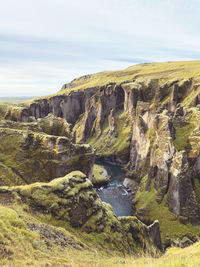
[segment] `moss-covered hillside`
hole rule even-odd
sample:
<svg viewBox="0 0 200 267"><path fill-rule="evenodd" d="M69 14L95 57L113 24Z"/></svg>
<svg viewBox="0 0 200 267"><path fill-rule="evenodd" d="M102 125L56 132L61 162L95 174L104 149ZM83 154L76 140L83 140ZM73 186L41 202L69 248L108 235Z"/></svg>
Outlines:
<svg viewBox="0 0 200 267"><path fill-rule="evenodd" d="M92 188L90 181L86 179L85 175L79 172L74 172L63 178L56 179L49 183L39 183L31 185L14 187L0 187L0 260L1 266L59 266L84 267L88 266L95 267L111 267L115 266L120 267L143 267L147 266L156 267L187 266L195 267L199 265L200 247L199 242L194 245L184 249L172 248L168 250L165 255L161 256L158 250L154 249L151 242L148 244L148 228L135 218L125 218L117 219L108 205L101 202ZM96 207L100 213L104 213L104 216L93 213L85 214L83 208L88 206L88 200L92 206ZM107 219L109 222L108 226L99 232L97 227L102 227L102 223L106 223ZM76 209L80 209L80 212L76 213L70 203L72 201L76 201ZM126 251L127 247L133 252L130 254L122 254ZM88 230L92 227L96 227L96 231L92 232ZM83 221L86 217L86 227L84 227ZM101 219L100 225L96 222ZM78 187L72 187L77 183ZM77 200L82 198L81 203ZM73 219L71 216L71 211L73 214ZM58 209L57 205L61 207Z"/></svg>
<svg viewBox="0 0 200 267"><path fill-rule="evenodd" d="M83 173L77 171L71 173L64 177L55 179L48 183L37 183L29 185L10 187L0 187L0 262L5 266L11 264L23 266L46 266L47 263L51 266L75 266L76 262L80 263L76 266L85 266L80 259L82 254L86 262L87 254L92 267L96 263L92 258L97 255L99 256L114 255L135 254L142 250L152 254L155 248L161 248L159 226L157 222L148 227L134 217L121 218L119 219L115 216L110 205L102 202L99 198L90 181ZM74 258L78 253L79 259Z"/></svg>

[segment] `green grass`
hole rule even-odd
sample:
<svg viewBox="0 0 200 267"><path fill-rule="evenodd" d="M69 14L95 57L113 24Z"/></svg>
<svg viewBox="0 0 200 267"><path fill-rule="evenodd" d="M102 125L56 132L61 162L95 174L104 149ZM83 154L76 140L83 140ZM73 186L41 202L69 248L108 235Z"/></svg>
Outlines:
<svg viewBox="0 0 200 267"><path fill-rule="evenodd" d="M196 98L197 94L198 96L200 92L200 85L196 90L192 90L185 98L182 103L183 106L186 107L190 106L195 98Z"/></svg>
<svg viewBox="0 0 200 267"><path fill-rule="evenodd" d="M175 127L176 132L175 133L175 138L174 143L175 147L177 150L178 151L185 150L187 143L188 145L188 140L190 135L195 128L195 125L191 123L189 124L187 124L181 127Z"/></svg>
<svg viewBox="0 0 200 267"><path fill-rule="evenodd" d="M66 89L59 91L60 94L64 93L68 94L70 90L83 90L90 87L101 86L107 84L111 82L121 83L121 82L138 78L142 79L145 78L159 78L163 82L169 81L174 79L175 76L178 79L186 79L194 76L198 82L200 79L200 61L180 61L175 62L152 63L144 64L138 64L130 67L123 70L117 71L107 71L89 75L78 78L72 81Z"/></svg>
<svg viewBox="0 0 200 267"><path fill-rule="evenodd" d="M134 263L132 266L145 267L194 267L198 267L200 264L200 242L198 242L192 246L183 249L179 248L171 248L167 250L167 251L162 257L158 258L154 258L146 256L147 257L142 257L138 259L132 261L132 265ZM131 266L131 259L132 258L130 258L128 263L123 266Z"/></svg>
<svg viewBox="0 0 200 267"><path fill-rule="evenodd" d="M0 247L1 250L0 259L2 266L19 266L23 267L28 266L35 266L39 267L48 265L58 267L58 266L69 267L67 266L76 267L145 267L195 267L199 266L200 260L200 242L184 249L176 248L169 248L165 254L161 256L155 251L154 257L151 256L142 252L137 255L121 255L115 251L111 250L106 252L99 247L93 246L91 242L95 242L95 239L88 239L88 245L82 243L82 239L86 241L86 237L81 233L79 231L69 232L63 227L54 227L40 221L24 211L24 206L15 205L11 208L3 206L0 206ZM56 231L57 236L64 236L69 243L65 246L61 246L53 239L48 239L36 230L31 230L27 225L27 223L34 225L39 228L43 227L50 236ZM74 245L80 248L75 250Z"/></svg>

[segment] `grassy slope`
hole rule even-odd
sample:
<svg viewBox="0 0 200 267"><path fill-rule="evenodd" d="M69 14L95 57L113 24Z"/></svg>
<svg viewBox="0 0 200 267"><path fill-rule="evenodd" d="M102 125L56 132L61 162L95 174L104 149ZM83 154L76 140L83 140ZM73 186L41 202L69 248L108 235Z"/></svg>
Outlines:
<svg viewBox="0 0 200 267"><path fill-rule="evenodd" d="M200 242L197 243L190 247L184 249L172 248L168 250L166 254L159 258L154 258L147 255L129 256L121 257L114 252L108 255L103 251L96 249L90 242L89 246L85 245L80 241L81 235L72 233L61 227L53 227L43 223L26 212L20 207L15 205L14 207L10 208L11 207L0 206L0 219L1 241L0 247L1 251L1 266L47 266L51 266L94 267L131 266L137 267L142 266L155 267L188 266L199 266L200 258ZM27 223L41 226L50 227L51 231L55 229L67 237L69 241L69 244L65 246L60 245L54 240L50 238L48 240L40 235L38 231L33 231L28 228ZM10 257L3 257L3 253L8 254ZM77 245L77 248L72 247ZM81 243L84 247L80 246Z"/></svg>
<svg viewBox="0 0 200 267"><path fill-rule="evenodd" d="M67 93L69 92L69 89L73 90L81 90L92 87L101 86L113 82L119 83L125 81L137 78L157 78L165 80L170 80L175 78L178 79L186 79L194 76L197 81L200 81L200 61L178 61L176 62L153 63L139 64L135 65L120 71L108 71L80 77L74 80L67 85L66 89L61 90L58 94Z"/></svg>
<svg viewBox="0 0 200 267"><path fill-rule="evenodd" d="M115 266L119 267L124 266L136 267L143 266L154 267L189 266L199 266L200 260L200 242L197 243L190 247L184 249L174 248L169 249L166 254L159 258L157 258L155 253L155 258L147 255L129 256L122 257L111 251L107 254L102 250L95 247L91 242L86 244L81 242L86 240L81 233L70 232L62 227L54 227L42 222L26 211L26 206L21 206L15 205L11 207L0 205L0 236L1 242L0 246L1 252L1 266L47 266L51 266L92 267L110 267ZM50 234L48 239L40 234L36 229L34 231L27 227L27 223L46 228L52 234L54 230L59 237L58 239L53 239ZM70 242L65 246L59 245L59 240L64 235Z"/></svg>

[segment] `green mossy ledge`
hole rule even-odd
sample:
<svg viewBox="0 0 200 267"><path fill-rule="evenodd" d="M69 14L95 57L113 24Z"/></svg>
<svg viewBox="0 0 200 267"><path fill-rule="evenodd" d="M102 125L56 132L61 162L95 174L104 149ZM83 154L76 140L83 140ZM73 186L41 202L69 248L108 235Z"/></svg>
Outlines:
<svg viewBox="0 0 200 267"><path fill-rule="evenodd" d="M92 250L103 249L106 253L110 252L119 251L122 253L136 253L144 251L153 252L154 248L161 249L161 242L158 222L154 222L151 226L146 226L135 217L126 217L116 218L110 205L101 201L93 187L92 183L82 172L74 171L64 177L55 179L48 183L37 183L29 185L10 187L0 187L0 215L1 242L0 246L4 246L5 255L0 254L0 258L9 256L8 247L9 239L22 239L22 245L31 246L31 254L34 249L48 253L51 248L50 244L54 241L57 247L69 246L73 246L78 249L91 248ZM17 253L17 251L11 251L12 257L16 257L13 253ZM72 237L66 237L66 230L70 235Z"/></svg>

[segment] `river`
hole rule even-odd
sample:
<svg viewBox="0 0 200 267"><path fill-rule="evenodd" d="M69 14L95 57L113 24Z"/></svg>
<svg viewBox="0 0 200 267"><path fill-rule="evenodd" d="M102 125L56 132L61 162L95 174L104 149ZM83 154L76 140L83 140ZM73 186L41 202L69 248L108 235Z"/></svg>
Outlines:
<svg viewBox="0 0 200 267"><path fill-rule="evenodd" d="M127 191L125 187L124 188L123 183L125 172L118 166L112 165L108 163L106 163L102 161L97 161L96 164L103 166L107 171L111 178L110 182L106 185L96 189L96 190L102 201L109 203L110 203L113 209L116 216L131 216L131 205L133 197L133 195Z"/></svg>

